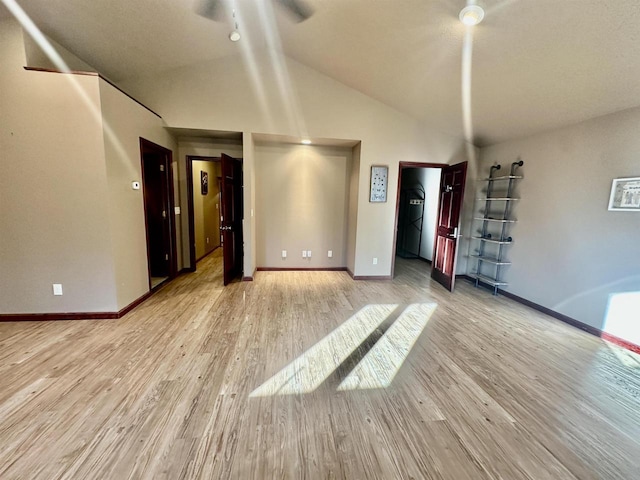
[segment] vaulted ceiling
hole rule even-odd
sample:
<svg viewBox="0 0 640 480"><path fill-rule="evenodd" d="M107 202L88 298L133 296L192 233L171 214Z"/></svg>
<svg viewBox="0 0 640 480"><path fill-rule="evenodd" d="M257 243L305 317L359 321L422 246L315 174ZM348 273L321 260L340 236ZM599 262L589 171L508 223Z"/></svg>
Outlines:
<svg viewBox="0 0 640 480"><path fill-rule="evenodd" d="M42 31L116 82L130 78L240 54L241 47L257 50L277 48L289 57L412 116L431 127L455 135L462 135L462 57L465 29L457 17L466 0L305 0L315 14L299 24L270 0L227 0L217 22L202 17L193 12L197 0L16 0ZM473 30L471 92L475 144L486 145L574 123L589 118L640 105L640 2L633 0L484 0L486 19ZM242 39L235 44L227 36L234 27L233 10Z"/></svg>

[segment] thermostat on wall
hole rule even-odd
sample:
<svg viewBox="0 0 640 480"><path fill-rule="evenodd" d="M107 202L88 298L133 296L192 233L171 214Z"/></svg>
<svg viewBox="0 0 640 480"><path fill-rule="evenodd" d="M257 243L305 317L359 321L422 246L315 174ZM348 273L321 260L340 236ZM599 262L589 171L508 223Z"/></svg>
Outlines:
<svg viewBox="0 0 640 480"><path fill-rule="evenodd" d="M133 181L131 185L133 190L139 190L140 188L140 182L138 181Z"/></svg>

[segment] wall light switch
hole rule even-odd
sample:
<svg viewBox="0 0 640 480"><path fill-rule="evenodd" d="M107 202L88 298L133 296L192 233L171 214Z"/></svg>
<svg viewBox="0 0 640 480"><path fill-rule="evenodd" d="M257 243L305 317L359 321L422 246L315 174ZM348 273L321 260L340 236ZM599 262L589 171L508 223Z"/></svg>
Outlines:
<svg viewBox="0 0 640 480"><path fill-rule="evenodd" d="M287 252L286 250L282 250L282 257L283 259L287 257Z"/></svg>
<svg viewBox="0 0 640 480"><path fill-rule="evenodd" d="M332 250L328 250L328 258L332 258L333 254Z"/></svg>
<svg viewBox="0 0 640 480"><path fill-rule="evenodd" d="M206 238L206 243L209 244L209 237Z"/></svg>
<svg viewBox="0 0 640 480"><path fill-rule="evenodd" d="M174 206L174 211L175 215L180 215L181 213L181 208L180 206L176 206L175 208Z"/></svg>
<svg viewBox="0 0 640 480"><path fill-rule="evenodd" d="M139 190L140 188L140 182L138 181L133 181L131 185L133 190Z"/></svg>
<svg viewBox="0 0 640 480"><path fill-rule="evenodd" d="M379 258L375 257L373 259L373 265L377 265L378 263L378 259Z"/></svg>
<svg viewBox="0 0 640 480"><path fill-rule="evenodd" d="M62 284L53 284L53 295L58 296L62 296L63 294Z"/></svg>
<svg viewBox="0 0 640 480"><path fill-rule="evenodd" d="M312 251L310 250L308 251L307 252L307 257L310 258L311 258L312 254Z"/></svg>
<svg viewBox="0 0 640 480"><path fill-rule="evenodd" d="M302 258L307 258L307 252L308 251L304 250L302 252Z"/></svg>

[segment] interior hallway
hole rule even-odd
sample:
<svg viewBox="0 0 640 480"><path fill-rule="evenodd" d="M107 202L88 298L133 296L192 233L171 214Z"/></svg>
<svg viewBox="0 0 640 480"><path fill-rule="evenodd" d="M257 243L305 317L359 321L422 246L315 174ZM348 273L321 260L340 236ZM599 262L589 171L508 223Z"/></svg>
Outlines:
<svg viewBox="0 0 640 480"><path fill-rule="evenodd" d="M397 259L394 281L354 281L344 272L259 272L253 282L239 282L222 289L220 249L199 263L197 272L178 277L125 317L117 320L0 323L0 479L102 478L207 478L262 479L268 478L467 479L634 479L640 448L640 357L511 301L460 281L453 295L435 283L413 266L421 264ZM414 303L433 313L394 379L384 388L366 389L367 383L381 380L389 371L379 370L380 378L370 377L375 368L364 369L368 356ZM315 345L337 328L353 325L359 311L370 312L364 323L386 304L394 312L365 340L333 337L329 350L356 343L359 347L323 359ZM307 372L294 363L294 375L279 383L270 382L307 351ZM347 357L333 370L332 363L339 354Z"/></svg>

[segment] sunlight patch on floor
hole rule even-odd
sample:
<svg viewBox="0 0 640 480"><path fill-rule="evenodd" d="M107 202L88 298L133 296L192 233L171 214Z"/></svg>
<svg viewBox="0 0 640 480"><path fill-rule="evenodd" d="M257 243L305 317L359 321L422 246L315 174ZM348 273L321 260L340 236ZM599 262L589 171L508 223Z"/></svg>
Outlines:
<svg viewBox="0 0 640 480"><path fill-rule="evenodd" d="M640 369L640 355L634 353L630 351L616 345L606 342L604 342L605 344L617 358L619 360L620 364L630 368Z"/></svg>
<svg viewBox="0 0 640 480"><path fill-rule="evenodd" d="M252 392L249 397L258 397L309 393L315 390L345 362L371 335L397 309L398 305L368 305L351 317L340 326ZM340 384L337 390L371 389L386 388L391 384L437 307L436 303L412 304L405 308L381 337L364 356Z"/></svg>
<svg viewBox="0 0 640 480"><path fill-rule="evenodd" d="M339 386L338 390L370 389L387 388L392 382L436 308L437 304L412 304L407 307L383 336L366 355L364 358L344 380Z"/></svg>
<svg viewBox="0 0 640 480"><path fill-rule="evenodd" d="M316 344L253 391L249 396L254 397L308 393L313 391L324 382L333 371L346 360L353 351L383 323L386 319L398 306L397 304L383 304L379 305L367 305Z"/></svg>

